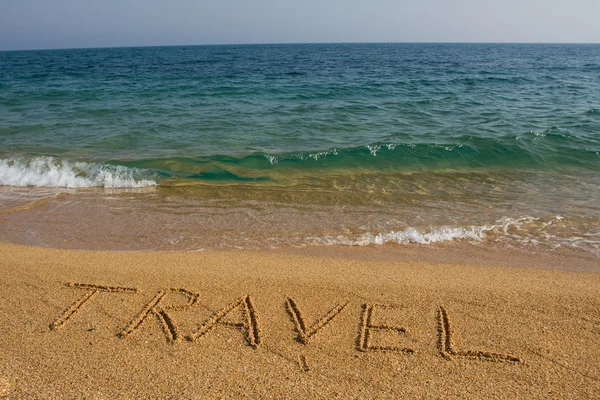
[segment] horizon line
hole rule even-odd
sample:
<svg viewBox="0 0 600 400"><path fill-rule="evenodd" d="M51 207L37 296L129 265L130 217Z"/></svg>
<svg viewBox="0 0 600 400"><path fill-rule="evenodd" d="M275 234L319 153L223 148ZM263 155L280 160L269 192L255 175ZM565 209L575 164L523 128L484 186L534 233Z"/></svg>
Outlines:
<svg viewBox="0 0 600 400"><path fill-rule="evenodd" d="M114 46L76 47L69 47L17 49L0 49L0 52L42 51L71 50L115 49L140 48L186 47L200 47L223 46L267 46L271 45L275 46L280 45L324 45L347 44L483 44L492 44L539 45L599 45L600 42L505 42L500 41L496 42L485 42L449 41L401 41L395 42L391 41L371 42L331 42L326 41L322 42L274 42L252 43L224 43L202 44L178 44L156 45L136 45Z"/></svg>

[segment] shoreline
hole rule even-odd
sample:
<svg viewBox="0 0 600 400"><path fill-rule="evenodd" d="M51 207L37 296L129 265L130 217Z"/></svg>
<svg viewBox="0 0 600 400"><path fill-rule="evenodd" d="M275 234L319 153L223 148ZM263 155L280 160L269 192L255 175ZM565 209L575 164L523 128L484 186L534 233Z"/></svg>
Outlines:
<svg viewBox="0 0 600 400"><path fill-rule="evenodd" d="M101 250L94 248L66 248L50 246L43 246L0 241L0 246L14 246L32 249L39 249L87 253L85 252L115 254L178 254L182 255L195 254L236 254L241 253L260 254L276 256L281 255L285 256L290 255L353 260L369 260L389 262L410 262L461 265L478 265L490 267L537 269L577 272L600 273L600 258L597 254L579 250L564 248L560 249L518 248L504 247L488 243L459 241L424 244L411 243L407 244L359 245L311 245L303 247L284 246L267 248L232 248L218 249L212 248L193 250L139 249L127 250Z"/></svg>
<svg viewBox="0 0 600 400"><path fill-rule="evenodd" d="M489 397L593 397L599 382L600 273L531 267L515 268L524 259L504 251L504 266L491 264L472 252L472 263L456 262L470 257L461 249L425 256L419 248L403 252L403 259L391 259L392 254L374 256L378 249L344 249L340 252L306 249L285 253L281 251L115 252L48 249L0 243L2 278L0 285L0 395L9 398L98 398L167 397L188 398L259 397L292 398L448 397L469 398L476 394ZM451 262L439 263L440 254ZM538 255L539 265L548 257Z"/></svg>
<svg viewBox="0 0 600 400"><path fill-rule="evenodd" d="M380 200L367 196L356 203L338 198L338 191L318 191L287 188L280 190L241 185L224 186L158 188L142 191L0 187L0 196L4 200L0 210L0 242L47 247L96 250L180 251L279 248L283 249L347 246L366 247L373 245L388 254L388 247L424 244L450 248L473 242L479 243L485 248L500 248L523 253L550 253L557 248L564 257L588 258L600 256L600 241L596 206L593 201L584 207L569 208L563 201L578 203L572 195L580 190L572 187L568 193L553 192L558 203L550 209L531 204L507 198L501 201L489 193L502 192L504 187L496 187L481 177L472 182L470 176L455 178L477 189L473 192L466 186L453 187L454 179L421 183L412 178L402 183L406 197L392 195L383 185ZM438 184L447 188L442 196L434 190ZM591 192L583 192L592 200L597 185L591 185ZM343 197L355 192L347 188L339 193ZM534 192L526 192L530 199L539 198ZM554 180L552 187L566 188ZM589 253L593 256L578 256L577 252ZM466 200L460 194L466 191L470 194ZM505 193L512 197L517 188ZM488 258L485 252L474 251Z"/></svg>

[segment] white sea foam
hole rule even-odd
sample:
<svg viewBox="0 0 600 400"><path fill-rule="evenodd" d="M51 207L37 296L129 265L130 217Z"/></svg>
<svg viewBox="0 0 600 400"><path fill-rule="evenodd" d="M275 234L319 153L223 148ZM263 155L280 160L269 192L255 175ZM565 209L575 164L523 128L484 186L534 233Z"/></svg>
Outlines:
<svg viewBox="0 0 600 400"><path fill-rule="evenodd" d="M365 233L357 237L339 236L310 237L305 239L311 244L320 245L335 245L364 246L374 244L378 245L390 243L403 244L413 243L420 244L429 244L439 242L451 241L457 239L468 239L478 241L484 238L487 232L495 228L495 226L480 226L458 227L442 226L422 232L412 227L408 228L403 231L395 231L384 233L379 233L375 235L371 233Z"/></svg>
<svg viewBox="0 0 600 400"><path fill-rule="evenodd" d="M392 244L428 244L458 240L467 240L471 242L480 242L484 240L506 245L532 246L536 247L542 245L555 249L561 247L580 249L596 252L600 252L600 232L577 232L567 226L563 226L565 216L557 215L545 218L526 216L514 218L504 217L489 225L473 225L465 227L442 226L423 229L409 227L401 231L384 232L375 234L369 232L358 235L320 236L311 236L298 240L302 246L307 245L334 245L357 246Z"/></svg>
<svg viewBox="0 0 600 400"><path fill-rule="evenodd" d="M330 150L313 153L308 154L308 157L313 159L315 160L319 160L320 158L324 158L331 155L338 155L339 150L335 148L334 148Z"/></svg>
<svg viewBox="0 0 600 400"><path fill-rule="evenodd" d="M93 187L116 188L137 188L157 185L154 180L142 178L144 171L140 169L118 166L63 160L52 157L41 156L32 158L14 157L0 160L0 186L24 186L78 188Z"/></svg>
<svg viewBox="0 0 600 400"><path fill-rule="evenodd" d="M279 162L278 158L272 155L268 154L264 154L264 157L269 161L271 165L274 165L278 163Z"/></svg>
<svg viewBox="0 0 600 400"><path fill-rule="evenodd" d="M373 145L367 145L366 147L373 156L377 156L377 154L381 148L381 145L379 144L375 144Z"/></svg>

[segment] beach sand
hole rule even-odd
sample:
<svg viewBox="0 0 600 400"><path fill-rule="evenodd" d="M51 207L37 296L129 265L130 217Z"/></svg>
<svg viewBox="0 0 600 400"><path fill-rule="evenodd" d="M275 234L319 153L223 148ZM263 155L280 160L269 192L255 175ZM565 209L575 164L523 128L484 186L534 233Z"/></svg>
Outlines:
<svg viewBox="0 0 600 400"><path fill-rule="evenodd" d="M598 398L600 391L600 273L571 270L528 268L517 260L504 266L450 257L451 263L432 261L425 257L376 258L372 249L331 252L240 251L185 253L138 252L126 253L59 250L0 244L0 398L170 398L174 399L239 398ZM431 251L424 247L417 251L426 254Z"/></svg>

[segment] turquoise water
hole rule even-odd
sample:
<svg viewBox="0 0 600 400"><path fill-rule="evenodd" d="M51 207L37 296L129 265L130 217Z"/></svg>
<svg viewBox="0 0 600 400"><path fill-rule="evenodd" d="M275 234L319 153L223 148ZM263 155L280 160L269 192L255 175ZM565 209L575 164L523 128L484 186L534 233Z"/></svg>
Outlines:
<svg viewBox="0 0 600 400"><path fill-rule="evenodd" d="M29 225L36 239L5 223L4 240L57 245L49 236L63 221L66 247L90 247L84 231L94 230L102 238L111 238L117 225L132 232L125 248L197 248L328 244L417 243L458 240L482 241L511 246L573 247L587 251L600 251L600 45L428 44L309 44L297 45L211 46L0 52L0 186L5 210L58 193L68 194L25 212L11 213L4 220ZM124 239L105 239L105 248L121 248ZM41 214L55 216L44 223L38 222Z"/></svg>

